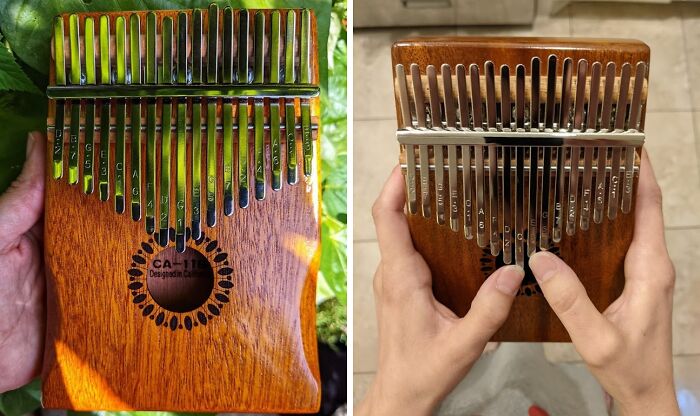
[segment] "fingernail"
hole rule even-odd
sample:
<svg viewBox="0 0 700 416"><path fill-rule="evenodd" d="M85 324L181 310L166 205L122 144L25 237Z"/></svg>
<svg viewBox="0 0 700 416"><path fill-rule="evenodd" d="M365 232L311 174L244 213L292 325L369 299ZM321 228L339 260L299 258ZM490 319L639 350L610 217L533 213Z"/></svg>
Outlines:
<svg viewBox="0 0 700 416"><path fill-rule="evenodd" d="M35 134L36 133L32 132L28 135L27 139L26 148L26 156L27 158L31 154L36 142Z"/></svg>
<svg viewBox="0 0 700 416"><path fill-rule="evenodd" d="M500 292L513 297L519 289L525 273L522 267L515 265L509 265L511 266L506 266L500 269L496 278L495 286Z"/></svg>
<svg viewBox="0 0 700 416"><path fill-rule="evenodd" d="M556 274L559 268L559 261L555 255L546 251L538 252L531 256L528 264L538 282L541 283L545 282Z"/></svg>

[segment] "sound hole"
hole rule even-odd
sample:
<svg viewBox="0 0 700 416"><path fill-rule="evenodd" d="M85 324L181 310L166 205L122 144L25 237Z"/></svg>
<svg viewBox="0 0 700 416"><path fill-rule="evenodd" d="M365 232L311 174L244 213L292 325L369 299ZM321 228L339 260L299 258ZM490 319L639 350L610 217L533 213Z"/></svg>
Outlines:
<svg viewBox="0 0 700 416"><path fill-rule="evenodd" d="M205 256L198 251L189 247L182 253L178 253L174 247L170 247L157 254L150 262L148 269L147 286L153 300L164 309L173 312L182 313L192 311L205 303L213 290L214 282L214 275L211 265Z"/></svg>

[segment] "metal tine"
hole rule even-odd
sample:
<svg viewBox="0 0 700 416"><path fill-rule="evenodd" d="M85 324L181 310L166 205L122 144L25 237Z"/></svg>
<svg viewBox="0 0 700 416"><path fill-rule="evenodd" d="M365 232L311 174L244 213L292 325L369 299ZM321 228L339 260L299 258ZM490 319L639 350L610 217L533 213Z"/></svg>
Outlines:
<svg viewBox="0 0 700 416"><path fill-rule="evenodd" d="M264 99L256 99L254 102L254 153L255 175L255 198L262 201L265 197L265 189L266 185L265 174L265 151L264 128ZM254 84L262 84L265 80L265 51L264 47L265 39L265 15L259 10L255 15L254 60Z"/></svg>
<svg viewBox="0 0 700 416"><path fill-rule="evenodd" d="M248 127L249 113L248 98L243 98L238 100L238 172L239 208L247 208L249 204L249 184L248 171L249 161L248 138ZM237 53L238 59L238 82L242 84L249 84L249 62L248 58L249 48L248 40L250 35L249 28L250 19L248 10L242 9L239 14Z"/></svg>
<svg viewBox="0 0 700 416"><path fill-rule="evenodd" d="M462 187L463 199L464 221L464 233L466 239L473 239L472 222L472 197L471 152L471 147L467 145L461 145L462 165ZM458 103L460 115L460 128L463 130L469 129L469 117L468 113L469 99L467 93L467 86L466 69L463 64L458 64L456 68Z"/></svg>
<svg viewBox="0 0 700 416"><path fill-rule="evenodd" d="M528 191L529 195L527 229L528 229L527 242L527 253L529 257L536 252L537 246L538 224L538 203L540 196L538 185L539 146L530 146L529 151L530 155L529 160L529 182ZM540 60L537 56L531 59L531 89L530 116L530 126L532 130L538 131L540 128L539 117L540 95Z"/></svg>
<svg viewBox="0 0 700 416"><path fill-rule="evenodd" d="M192 192L191 201L191 234L193 240L199 240L201 236L201 173L202 151L202 98L195 98L192 102L192 137L191 160L191 172L190 172ZM193 13L192 36L192 83L197 84L202 84L202 42L203 18L201 9L195 9Z"/></svg>
<svg viewBox="0 0 700 416"><path fill-rule="evenodd" d="M642 96L644 80L646 75L646 65L643 61L636 64L635 76L628 128L632 130L640 130L640 118L642 102ZM633 186L634 180L634 165L636 154L636 148L629 146L625 148L624 179L622 201L622 211L624 214L631 212Z"/></svg>
<svg viewBox="0 0 700 416"><path fill-rule="evenodd" d="M186 226L187 222L186 213L186 208L187 160L187 100L181 97L177 102L177 120L176 157L176 191L175 212L176 216L175 227L175 237L176 251L181 253L185 251L186 237ZM181 11L178 15L177 42L177 84L187 84L188 60L187 54L188 32L188 14Z"/></svg>
<svg viewBox="0 0 700 416"><path fill-rule="evenodd" d="M80 124L81 106L81 100L71 100L70 106L71 110L70 132L68 158L68 183L72 185L78 183L79 175L79 170L78 166L79 162ZM80 26L79 18L77 14L71 14L69 17L69 38L71 61L71 75L70 84L84 84L84 74L81 59Z"/></svg>
<svg viewBox="0 0 700 416"><path fill-rule="evenodd" d="M447 145L448 155L449 205L450 219L450 226L453 231L458 231L459 227L459 223L458 219L459 213L459 201L457 177L458 172L457 157L457 145ZM443 85L445 117L448 131L456 129L456 120L457 116L452 88L452 80L451 69L449 65L443 64L441 67L441 73Z"/></svg>
<svg viewBox="0 0 700 416"><path fill-rule="evenodd" d="M56 106L55 121L53 153L52 158L52 175L55 180L63 176L63 145L65 103L64 100L56 100ZM64 20L62 16L57 16L54 21L54 45L55 79L57 85L66 85L65 51L64 50Z"/></svg>
<svg viewBox="0 0 700 416"><path fill-rule="evenodd" d="M608 147L599 147L597 153L597 166L595 195L594 212L593 219L596 224L600 224L603 219L603 213L605 198L605 188ZM609 62L606 66L603 98L601 112L601 120L600 131L609 131L612 112L613 91L615 80L616 67L614 62Z"/></svg>
<svg viewBox="0 0 700 416"><path fill-rule="evenodd" d="M565 197L565 188L566 178L565 169L567 148L562 146L554 149L554 157L557 162L554 199L554 214L552 232L552 239L555 243L561 241L564 218L563 219L566 204ZM568 130L568 124L571 100L571 90L572 70L573 62L571 58L566 58L563 63L560 115L558 123L558 130Z"/></svg>
<svg viewBox="0 0 700 416"><path fill-rule="evenodd" d="M551 188L550 184L551 172L552 148L548 146L543 148L543 167L541 197L539 209L540 221L540 234L539 247L543 250L549 249L549 236L550 232L549 223L549 211L551 204ZM545 130L553 130L555 101L556 93L556 79L557 57L551 54L548 59L547 80L547 92L545 114Z"/></svg>
<svg viewBox="0 0 700 416"><path fill-rule="evenodd" d="M147 99L146 120L146 187L145 210L145 226L147 234L153 234L155 230L156 196L156 171L157 167L156 158L156 140L157 100L153 98ZM146 47L145 64L146 70L145 75L147 84L157 84L157 60L156 51L157 23L155 13L149 12L146 16Z"/></svg>
<svg viewBox="0 0 700 416"><path fill-rule="evenodd" d="M574 235L576 228L576 218L578 191L580 146L572 146L570 156L569 188L567 202L567 216L566 233L571 236ZM577 79L573 129L579 131L583 126L583 113L585 98L585 88L588 65L586 59L580 59L577 65Z"/></svg>
<svg viewBox="0 0 700 416"><path fill-rule="evenodd" d="M272 174L272 181L271 186L274 191L280 190L282 185L281 178L281 149L280 138L281 134L280 121L280 103L278 98L272 98L270 101L270 132L271 152ZM281 56L281 15L279 10L275 10L271 13L270 58L270 84L280 84Z"/></svg>
<svg viewBox="0 0 700 416"><path fill-rule="evenodd" d="M216 190L217 178L217 155L218 151L216 126L217 122L217 100L209 98L207 102L207 168L207 194L206 223L208 227L216 226L217 212L217 194ZM207 16L208 25L207 34L207 70L206 83L211 84L218 83L218 69L219 9L216 4L211 4L208 9ZM231 165L232 151L228 150L228 159L224 158L224 163L228 163L228 172L224 169L224 178L228 178L228 182L224 179L224 184L228 183L230 195L232 169ZM225 28L223 39L229 38L228 48L231 49L232 24ZM222 108L222 115L226 114L224 110L232 110L224 104ZM230 132L229 137L229 150L232 146ZM223 131L223 137L227 138L227 132ZM233 205L231 201L228 206L232 210ZM223 103L230 102L230 99L225 99Z"/></svg>
<svg viewBox="0 0 700 416"><path fill-rule="evenodd" d="M133 99L131 103L131 160L130 164L131 170L130 180L131 188L131 215L133 220L137 221L141 219L141 99ZM129 16L130 61L131 83L138 84L142 84L141 73L141 29L140 18L138 14L134 13Z"/></svg>
<svg viewBox="0 0 700 416"><path fill-rule="evenodd" d="M498 146L494 145L487 145L489 169L489 214L490 248L492 256L497 256L501 250L500 232L498 218L499 211L498 192ZM489 130L495 130L497 121L495 89L495 68L493 62L487 61L485 65L486 96L487 118L487 125Z"/></svg>
<svg viewBox="0 0 700 416"><path fill-rule="evenodd" d="M477 222L476 225L477 245L482 248L487 247L486 236L486 220L484 194L484 189L485 185L484 180L484 150L483 146L478 145L474 146L475 168L476 217ZM479 67L475 64L471 64L469 68L470 76L470 80L472 112L474 127L477 131L482 130L482 101L480 91L480 84ZM469 161L463 161L464 164L470 168L471 164L465 164Z"/></svg>
<svg viewBox="0 0 700 416"><path fill-rule="evenodd" d="M110 127L111 105L110 100L101 100L100 123L99 173L98 181L99 197L100 201L107 201L109 197L110 149ZM110 31L110 18L106 15L101 15L99 20L100 26L99 30L100 34L100 84L111 84Z"/></svg>
<svg viewBox="0 0 700 416"><path fill-rule="evenodd" d="M412 214L417 213L416 175L415 152L414 145L405 145L406 162L407 166L405 179L406 179L407 202L408 212ZM405 70L402 64L396 65L396 78L398 83L399 95L399 99L401 106L401 117L404 128L412 128L412 116L410 111L407 84Z"/></svg>
<svg viewBox="0 0 700 416"><path fill-rule="evenodd" d="M585 231L589 229L591 213L592 184L593 159L594 147L588 146L584 148L584 168L581 203L580 228ZM597 122L598 106L598 98L600 82L601 66L600 62L594 62L591 67L590 88L590 93L588 103L588 110L586 126L581 128L587 131L595 131Z"/></svg>
<svg viewBox="0 0 700 416"><path fill-rule="evenodd" d="M524 268L525 249L524 232L525 234L524 207L524 158L525 148L521 146L515 146L516 157L516 170L515 179L516 183L515 202L515 219L514 223L515 245L515 261L517 265ZM515 126L517 130L524 129L525 123L525 66L519 63L516 67L516 119Z"/></svg>
<svg viewBox="0 0 700 416"><path fill-rule="evenodd" d="M159 218L159 228L158 241L160 245L164 247L168 245L169 237L170 192L171 184L170 180L171 174L172 109L172 99L164 99L162 104L161 153L160 201ZM172 76L173 72L173 20L170 16L163 18L162 25L162 69L160 83L165 84L172 84L173 80Z"/></svg>
<svg viewBox="0 0 700 416"><path fill-rule="evenodd" d="M301 24L300 67L301 77L300 82L303 84L311 84L311 14L309 9L305 9L301 12L302 16ZM313 145L311 125L311 111L310 100L307 98L301 98L301 105L302 147L304 161L303 169L305 177L311 177L313 166Z"/></svg>
<svg viewBox="0 0 700 416"><path fill-rule="evenodd" d="M616 218L617 213L620 208L618 204L620 197L620 173L622 147L618 146L613 146L612 151L611 171L609 187L608 218L612 220ZM623 131L627 112L628 97L631 71L631 65L628 63L623 63L621 71L619 95L616 107L614 126L616 131Z"/></svg>
<svg viewBox="0 0 700 416"><path fill-rule="evenodd" d="M94 190L94 145L95 123L95 99L87 99L86 104L85 129L84 158L83 165L83 189L85 194L91 194ZM96 85L96 72L95 57L96 55L94 29L95 31L94 19L88 16L85 20L85 55L86 83L92 85Z"/></svg>
<svg viewBox="0 0 700 416"><path fill-rule="evenodd" d="M233 98L227 97L223 99L222 113L223 135L222 151L223 167L223 207L224 215L231 216L234 210L233 183L233 163L234 158L233 151ZM223 83L233 83L234 79L234 66L233 43L234 31L233 10L229 7L225 7L223 13L223 64L222 79ZM212 105L211 101L207 111L216 114L216 106ZM246 121L244 131L247 131L247 110L246 113ZM212 134L216 135L215 128ZM209 116L211 121L211 113Z"/></svg>
<svg viewBox="0 0 700 416"><path fill-rule="evenodd" d="M294 99L287 99L285 102L285 126L287 157L287 181L289 185L297 183L297 160L296 137L296 117L295 112ZM287 17L285 35L285 61L284 82L287 84L292 84L296 82L295 58L296 42L296 12L290 9L287 13Z"/></svg>
<svg viewBox="0 0 700 416"><path fill-rule="evenodd" d="M433 150L435 179L436 207L437 223L441 225L445 223L445 193L444 156L443 145L434 145ZM436 71L434 65L428 65L426 69L429 97L431 129L435 130L442 129L442 121Z"/></svg>
<svg viewBox="0 0 700 416"><path fill-rule="evenodd" d="M126 100L119 97L116 101L116 133L115 156L115 211L120 214L124 212L125 208L126 179L125 176L126 110ZM115 21L116 55L116 84L126 84L126 19L122 16L117 16Z"/></svg>
<svg viewBox="0 0 700 416"><path fill-rule="evenodd" d="M504 146L503 151L502 184L502 191L499 195L500 200L499 204L502 208L503 227L502 231L503 235L503 241L502 246L504 263L508 264L512 263L512 220L513 214L512 210L511 179L511 146ZM510 129L511 113L510 86L510 80L509 67L506 65L501 65L501 120L503 130Z"/></svg>
<svg viewBox="0 0 700 416"><path fill-rule="evenodd" d="M427 219L431 216L429 183L430 183L429 174L429 154L427 145L419 145L420 186L422 215ZM420 72L419 68L417 64L411 64L411 74L417 119L418 128L426 128L426 117L424 105L425 104Z"/></svg>

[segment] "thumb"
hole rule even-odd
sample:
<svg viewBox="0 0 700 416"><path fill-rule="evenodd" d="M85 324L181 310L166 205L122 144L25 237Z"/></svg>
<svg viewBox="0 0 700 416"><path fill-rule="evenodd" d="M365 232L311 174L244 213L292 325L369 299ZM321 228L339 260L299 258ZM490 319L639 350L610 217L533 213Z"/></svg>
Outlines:
<svg viewBox="0 0 700 416"><path fill-rule="evenodd" d="M0 249L4 250L9 246L15 243L20 236L30 230L33 225L39 221L43 212L45 173L45 152L43 135L37 132L31 132L27 138L26 159L22 171L18 177L0 197Z"/></svg>

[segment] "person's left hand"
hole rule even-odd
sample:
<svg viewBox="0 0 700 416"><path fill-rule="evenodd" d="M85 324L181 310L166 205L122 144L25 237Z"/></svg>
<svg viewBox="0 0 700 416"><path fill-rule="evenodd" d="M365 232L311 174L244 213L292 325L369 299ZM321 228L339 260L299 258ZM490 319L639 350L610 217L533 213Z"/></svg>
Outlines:
<svg viewBox="0 0 700 416"><path fill-rule="evenodd" d="M0 198L0 375L0 393L18 388L32 380L40 371L43 357L45 324L45 280L43 254L43 223L45 168L45 140L40 133L35 132L30 134L27 140L27 158L21 174Z"/></svg>

